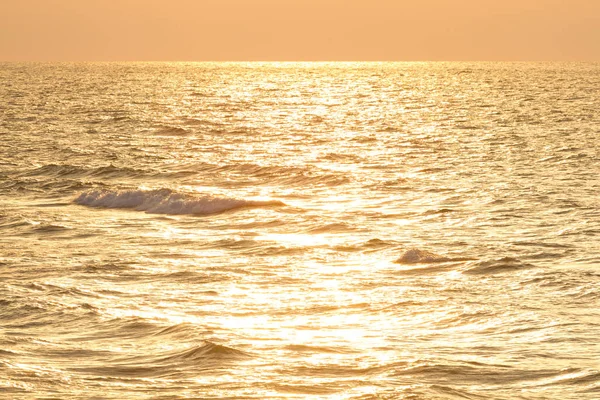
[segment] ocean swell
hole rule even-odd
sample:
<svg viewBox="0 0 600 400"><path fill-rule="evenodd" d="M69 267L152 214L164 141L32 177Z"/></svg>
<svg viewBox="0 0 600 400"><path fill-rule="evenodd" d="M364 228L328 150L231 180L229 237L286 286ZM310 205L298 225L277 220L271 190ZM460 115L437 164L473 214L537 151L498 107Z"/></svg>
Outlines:
<svg viewBox="0 0 600 400"><path fill-rule="evenodd" d="M283 202L275 200L249 200L208 196L201 196L178 193L168 189L159 189L155 190L93 190L82 193L74 200L75 204L99 208L109 208L132 209L149 213L158 214L183 215L183 214L198 215L214 214L236 209L254 207L285 206Z"/></svg>
<svg viewBox="0 0 600 400"><path fill-rule="evenodd" d="M450 262L459 261L466 261L473 260L473 258L465 257L448 257L437 254L429 251L414 248L406 251L400 258L395 261L395 263L402 264L411 264L434 263Z"/></svg>

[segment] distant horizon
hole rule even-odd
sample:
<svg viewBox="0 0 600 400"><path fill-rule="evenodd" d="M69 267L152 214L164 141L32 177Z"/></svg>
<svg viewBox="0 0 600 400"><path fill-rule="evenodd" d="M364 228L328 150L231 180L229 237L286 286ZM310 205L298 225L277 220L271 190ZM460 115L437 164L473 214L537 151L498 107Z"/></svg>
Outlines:
<svg viewBox="0 0 600 400"><path fill-rule="evenodd" d="M0 18L0 61L130 62L176 61L187 62L325 62L343 61L410 62L454 61L525 62L600 62L600 0L506 0L502 2L482 2L478 0L315 0L173 0L169 2L162 0L81 1L77 0L5 0Z"/></svg>
<svg viewBox="0 0 600 400"><path fill-rule="evenodd" d="M599 64L600 60L92 60L94 59L86 60L4 60L0 59L0 63L196 63L200 64L219 63L252 63L259 64L263 63L300 64L319 64L338 63L342 64L363 63L426 63L520 63L524 64L529 63L535 64L536 63L576 63Z"/></svg>

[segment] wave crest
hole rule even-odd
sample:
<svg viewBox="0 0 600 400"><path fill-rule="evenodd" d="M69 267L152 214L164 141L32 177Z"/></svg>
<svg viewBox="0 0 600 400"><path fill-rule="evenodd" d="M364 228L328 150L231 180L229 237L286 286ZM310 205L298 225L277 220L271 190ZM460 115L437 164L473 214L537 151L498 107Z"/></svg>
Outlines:
<svg viewBox="0 0 600 400"><path fill-rule="evenodd" d="M465 257L448 257L437 254L429 251L414 248L406 251L400 258L395 261L395 263L402 264L411 264L432 263L453 262L464 261L468 261L473 260L473 258Z"/></svg>
<svg viewBox="0 0 600 400"><path fill-rule="evenodd" d="M497 259L478 262L475 266L465 271L465 273L473 275L493 274L518 271L534 267L534 265L527 263L515 258L508 257Z"/></svg>
<svg viewBox="0 0 600 400"><path fill-rule="evenodd" d="M197 196L179 193L173 191L169 189L160 189L156 190L123 190L119 191L109 190L93 190L82 193L73 201L77 204L85 206L100 208L109 208L132 209L149 213L177 215L187 214L200 215L214 214L236 209L252 207L285 206L283 202L275 200L269 200L265 201L215 197L211 196Z"/></svg>

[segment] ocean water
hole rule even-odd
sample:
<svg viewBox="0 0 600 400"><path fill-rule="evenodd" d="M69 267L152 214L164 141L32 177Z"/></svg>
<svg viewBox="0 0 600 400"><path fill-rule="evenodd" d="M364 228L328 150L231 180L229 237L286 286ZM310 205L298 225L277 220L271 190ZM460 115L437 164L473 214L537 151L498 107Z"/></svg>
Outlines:
<svg viewBox="0 0 600 400"><path fill-rule="evenodd" d="M600 399L600 63L4 63L0 65L0 399L120 399L255 398L404 399Z"/></svg>

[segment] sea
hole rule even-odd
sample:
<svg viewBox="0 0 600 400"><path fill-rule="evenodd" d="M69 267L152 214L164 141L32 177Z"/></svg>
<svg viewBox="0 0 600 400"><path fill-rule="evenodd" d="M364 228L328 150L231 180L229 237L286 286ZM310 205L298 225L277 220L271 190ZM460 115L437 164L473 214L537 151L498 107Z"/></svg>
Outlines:
<svg viewBox="0 0 600 400"><path fill-rule="evenodd" d="M0 399L462 399L483 400L600 399L600 63L417 62L413 63L0 63Z"/></svg>

